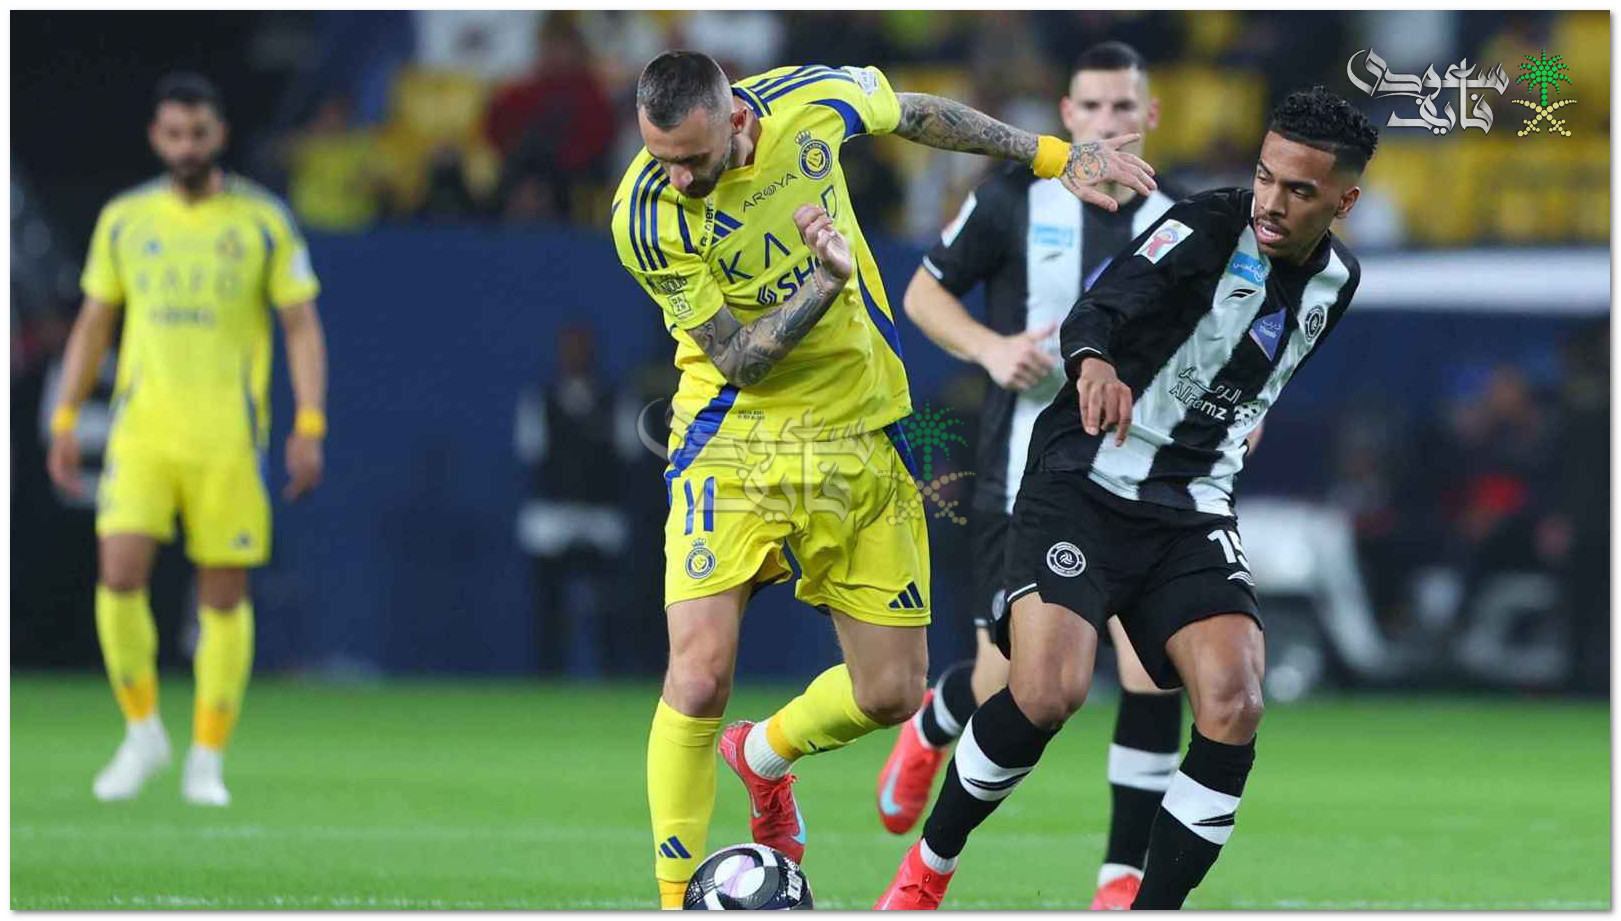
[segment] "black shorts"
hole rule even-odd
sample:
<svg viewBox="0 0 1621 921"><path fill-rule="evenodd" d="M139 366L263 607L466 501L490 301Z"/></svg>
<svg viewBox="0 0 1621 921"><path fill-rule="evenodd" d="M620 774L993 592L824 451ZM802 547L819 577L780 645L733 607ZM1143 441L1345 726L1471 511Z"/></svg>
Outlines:
<svg viewBox="0 0 1621 921"><path fill-rule="evenodd" d="M1161 689L1178 688L1183 682L1165 653L1165 642L1183 626L1227 612L1248 614L1260 624L1257 600L1234 517L1173 508L1120 498L1092 482L1084 473L1032 472L1025 474L1016 502L1006 550L1007 609L1020 596L1038 591L1045 602L1062 605L1086 619L1104 636L1107 617L1117 615L1148 674ZM1004 615L997 620L992 633L1003 652L1011 657L1010 618Z"/></svg>
<svg viewBox="0 0 1621 921"><path fill-rule="evenodd" d="M972 557L972 599L968 607L974 627L989 629L994 621L1002 616L1008 585L1005 576L1006 544L1012 517L997 509L971 508L969 515L970 538Z"/></svg>

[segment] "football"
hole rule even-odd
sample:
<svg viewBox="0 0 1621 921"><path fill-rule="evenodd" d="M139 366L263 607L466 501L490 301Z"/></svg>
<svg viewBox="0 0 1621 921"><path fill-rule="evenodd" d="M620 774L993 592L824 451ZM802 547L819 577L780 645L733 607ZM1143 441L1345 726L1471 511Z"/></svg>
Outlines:
<svg viewBox="0 0 1621 921"><path fill-rule="evenodd" d="M687 888L683 908L690 910L807 910L813 907L812 894L808 881L797 864L785 855L769 847L749 843L726 847L708 856L696 870Z"/></svg>

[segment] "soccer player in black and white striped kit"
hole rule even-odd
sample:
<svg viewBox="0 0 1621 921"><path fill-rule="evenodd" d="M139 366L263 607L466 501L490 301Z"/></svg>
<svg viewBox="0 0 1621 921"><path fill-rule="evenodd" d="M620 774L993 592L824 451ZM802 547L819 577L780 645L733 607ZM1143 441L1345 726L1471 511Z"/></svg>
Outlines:
<svg viewBox="0 0 1621 921"><path fill-rule="evenodd" d="M1126 187L1109 192L1121 204L1116 212L1079 202L1058 183L999 168L979 185L923 261L906 292L906 314L939 346L984 368L991 381L982 410L969 535L973 548L975 658L953 664L940 674L914 718L902 727L876 784L880 821L894 834L910 832L927 806L939 770L978 704L1007 685L1008 662L991 639L989 628L1010 587L1004 578L1005 541L1035 419L1064 384L1057 329L1076 301L1116 255L1175 204L1162 188L1142 197ZM1109 632L1117 653L1122 693L1106 771L1112 794L1109 833L1092 908L1126 908L1137 895L1152 819L1176 769L1180 744L1181 693L1157 689L1136 658L1117 620L1109 620ZM1085 49L1077 58L1058 112L1076 143L1154 131L1160 114L1143 57L1128 44L1110 40ZM959 300L979 284L985 289L985 323L972 317ZM1141 157L1144 141L1129 146Z"/></svg>
<svg viewBox="0 0 1621 921"><path fill-rule="evenodd" d="M1144 874L1133 908L1179 908L1212 866L1235 826L1262 713L1263 642L1255 593L1232 505L1233 484L1248 449L1244 439L1342 318L1359 283L1359 263L1328 228L1353 210L1362 173L1377 144L1377 129L1348 102L1320 87L1291 94L1273 114L1250 188L1208 191L1180 202L1135 241L1079 299L1060 328L1067 383L1036 421L1007 544L1008 613L992 626L996 640L1011 660L1008 686L981 704L960 738L938 800L877 908L938 908L968 837L1034 768L1048 742L1086 699L1102 624L1116 614L1149 676L1162 688L1185 687L1195 716L1191 742L1153 820Z"/></svg>

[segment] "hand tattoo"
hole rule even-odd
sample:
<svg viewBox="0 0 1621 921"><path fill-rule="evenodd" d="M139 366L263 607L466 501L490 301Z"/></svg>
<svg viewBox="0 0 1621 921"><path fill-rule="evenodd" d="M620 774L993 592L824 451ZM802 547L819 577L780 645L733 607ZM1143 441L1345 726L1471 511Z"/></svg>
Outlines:
<svg viewBox="0 0 1621 921"><path fill-rule="evenodd" d="M927 94L902 93L897 95L901 105L900 120L894 133L909 140L939 149L988 155L1030 163L1036 155L1037 136L999 121L957 101Z"/></svg>
<svg viewBox="0 0 1621 921"><path fill-rule="evenodd" d="M1107 170L1107 159L1108 151L1098 141L1073 145L1066 170L1069 174L1085 184L1094 184L1102 180Z"/></svg>
<svg viewBox="0 0 1621 921"><path fill-rule="evenodd" d="M845 281L830 277L824 268L818 266L805 286L778 309L753 323L745 325L724 305L710 320L687 332L729 382L742 388L759 383L782 358L797 345L832 305L844 288Z"/></svg>

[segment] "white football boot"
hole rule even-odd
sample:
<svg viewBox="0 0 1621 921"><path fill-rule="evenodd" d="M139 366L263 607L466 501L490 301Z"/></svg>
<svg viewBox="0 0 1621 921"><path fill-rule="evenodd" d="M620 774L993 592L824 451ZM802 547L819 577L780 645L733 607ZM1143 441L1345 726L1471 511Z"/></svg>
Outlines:
<svg viewBox="0 0 1621 921"><path fill-rule="evenodd" d="M93 793L99 801L106 802L129 800L137 795L147 780L167 767L171 762L171 747L159 717L155 714L140 721L128 724L125 737L110 763L99 772L93 783Z"/></svg>
<svg viewBox="0 0 1621 921"><path fill-rule="evenodd" d="M192 805L220 807L229 806L230 795L223 782L223 753L205 746L193 744L187 758L182 777L182 792L184 800Z"/></svg>

